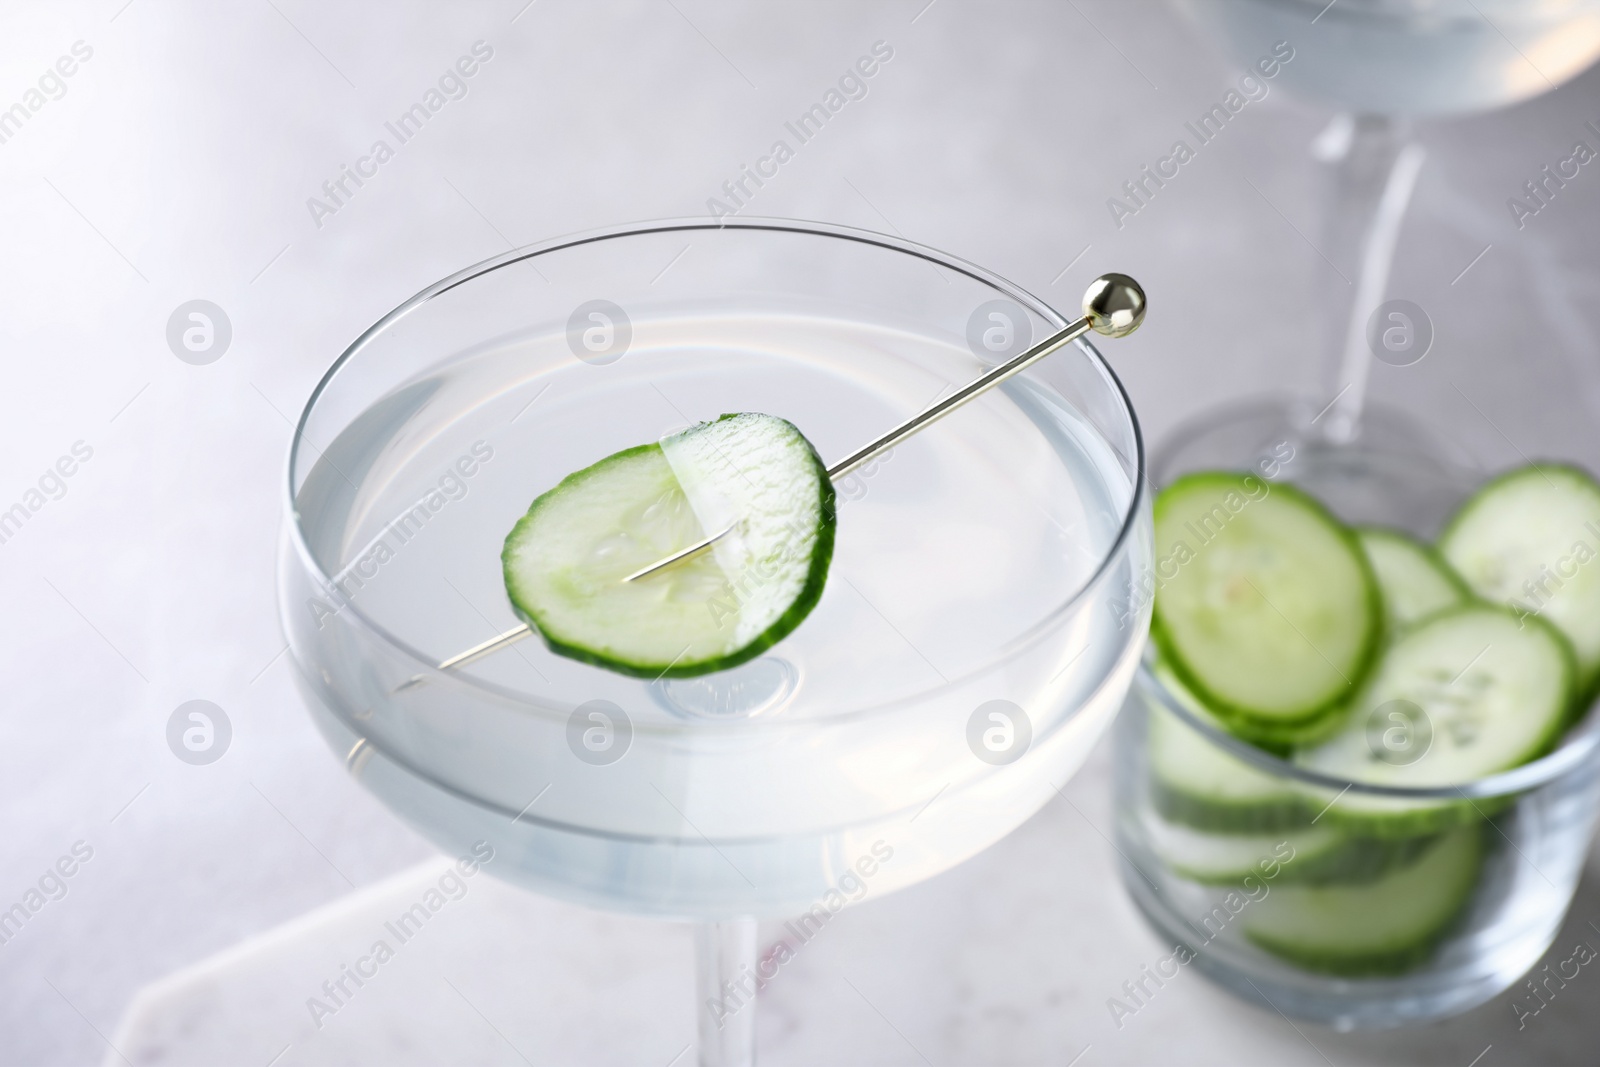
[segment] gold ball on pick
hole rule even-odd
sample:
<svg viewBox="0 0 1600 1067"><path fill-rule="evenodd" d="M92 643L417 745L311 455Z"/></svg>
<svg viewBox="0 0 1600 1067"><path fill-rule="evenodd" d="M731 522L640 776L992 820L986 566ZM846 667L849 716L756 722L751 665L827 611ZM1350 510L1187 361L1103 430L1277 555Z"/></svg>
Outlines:
<svg viewBox="0 0 1600 1067"><path fill-rule="evenodd" d="M1083 301L1083 314L1094 331L1109 337L1123 337L1135 331L1143 321L1146 310L1146 297L1140 285L1131 277L1118 273L1108 273L1096 279L1086 291Z"/></svg>

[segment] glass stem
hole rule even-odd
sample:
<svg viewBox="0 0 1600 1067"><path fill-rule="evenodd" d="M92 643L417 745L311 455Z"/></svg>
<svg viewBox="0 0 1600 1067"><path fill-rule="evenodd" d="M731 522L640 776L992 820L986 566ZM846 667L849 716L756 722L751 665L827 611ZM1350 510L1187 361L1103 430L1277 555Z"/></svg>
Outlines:
<svg viewBox="0 0 1600 1067"><path fill-rule="evenodd" d="M695 927L697 1031L699 1067L753 1067L755 1060L757 929L755 918L743 917L719 922L698 923Z"/></svg>
<svg viewBox="0 0 1600 1067"><path fill-rule="evenodd" d="M1325 393L1311 421L1325 440L1346 443L1358 435L1373 355L1367 339L1368 319L1383 301L1398 234L1425 154L1401 122L1385 116L1340 114L1312 144L1321 186L1321 265L1318 275L1321 308L1318 337Z"/></svg>

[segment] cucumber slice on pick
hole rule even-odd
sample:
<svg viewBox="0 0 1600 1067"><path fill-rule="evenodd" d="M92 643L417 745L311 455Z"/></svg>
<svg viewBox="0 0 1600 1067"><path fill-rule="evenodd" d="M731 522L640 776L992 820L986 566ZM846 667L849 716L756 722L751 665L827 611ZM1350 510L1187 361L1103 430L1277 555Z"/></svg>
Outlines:
<svg viewBox="0 0 1600 1067"><path fill-rule="evenodd" d="M516 614L538 631L553 652L636 677L690 677L733 667L754 657L796 628L820 599L833 549L835 529L834 490L821 460L804 436L784 419L758 414L733 414L613 455L571 475L537 499L507 537L502 556L507 591ZM711 550L629 583L624 577L731 525Z"/></svg>
<svg viewBox="0 0 1600 1067"><path fill-rule="evenodd" d="M1401 636L1386 652L1342 731L1321 745L1295 753L1296 763L1342 779L1383 785L1429 787L1466 784L1541 756L1558 738L1572 697L1575 673L1570 646L1551 628L1537 619L1520 620L1505 609L1476 603L1435 614ZM1458 800L1420 801L1351 794L1336 799L1325 815L1330 822L1385 836L1413 835L1490 812L1483 801Z"/></svg>
<svg viewBox="0 0 1600 1067"><path fill-rule="evenodd" d="M1412 863L1365 885L1277 886L1264 898L1248 907L1242 919L1245 936L1265 950L1312 970L1349 976L1390 974L1405 970L1427 956L1469 900L1477 880L1484 848L1479 827L1468 827L1447 834Z"/></svg>
<svg viewBox="0 0 1600 1067"><path fill-rule="evenodd" d="M1541 616L1567 636L1577 656L1582 688L1587 691L1600 675L1600 487L1586 472L1570 466L1541 464L1511 471L1482 486L1462 507L1440 538L1440 553L1482 598Z"/></svg>
<svg viewBox="0 0 1600 1067"><path fill-rule="evenodd" d="M1426 545L1399 531L1374 527L1357 529L1357 535L1376 575L1384 603L1386 623L1390 632L1395 632L1433 613L1462 603L1470 594L1462 580Z"/></svg>
<svg viewBox="0 0 1600 1067"><path fill-rule="evenodd" d="M1221 472L1185 475L1162 492L1155 505L1156 597L1152 633L1162 653L1196 695L1221 716L1281 725L1309 723L1352 696L1366 674L1382 633L1381 600L1372 569L1353 534L1310 497L1288 485L1268 483L1253 475Z"/></svg>

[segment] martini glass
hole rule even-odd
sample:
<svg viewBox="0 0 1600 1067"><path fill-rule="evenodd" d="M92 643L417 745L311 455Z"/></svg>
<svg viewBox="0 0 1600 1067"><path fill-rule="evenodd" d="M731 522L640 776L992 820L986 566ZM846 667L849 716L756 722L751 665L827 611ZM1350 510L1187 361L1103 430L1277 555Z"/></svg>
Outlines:
<svg viewBox="0 0 1600 1067"><path fill-rule="evenodd" d="M825 593L811 617L760 659L726 672L670 681L628 678L552 654L535 640L451 671L440 660L516 626L501 580L501 540L534 497L595 459L729 411L760 411L788 418L831 460L1066 324L1046 303L980 268L921 246L864 231L782 220L673 221L591 233L503 254L432 285L370 327L334 364L309 400L291 446L279 603L298 679L319 729L361 783L445 851L491 856L489 873L571 903L696 923L700 1063L753 1063L755 996L788 958L756 957L755 920L790 916L813 937L842 906L929 878L985 848L1031 816L1079 766L1122 702L1144 642L1149 609L1136 579L1150 567L1150 524L1137 419L1113 373L1085 340L1075 342L838 483L838 543Z"/></svg>

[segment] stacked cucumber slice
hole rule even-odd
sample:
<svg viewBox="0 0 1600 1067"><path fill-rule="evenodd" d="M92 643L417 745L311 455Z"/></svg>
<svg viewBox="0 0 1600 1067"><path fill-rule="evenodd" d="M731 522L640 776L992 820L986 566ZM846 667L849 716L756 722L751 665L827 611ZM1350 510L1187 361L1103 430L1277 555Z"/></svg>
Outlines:
<svg viewBox="0 0 1600 1067"><path fill-rule="evenodd" d="M1307 826L1311 817L1305 813L1305 796L1279 778L1222 750L1170 712L1155 705L1148 725L1148 754L1154 806L1165 818L1209 831L1233 834L1257 834ZM1185 690L1164 663L1157 662L1154 674L1194 717L1222 730L1227 727Z"/></svg>
<svg viewBox="0 0 1600 1067"><path fill-rule="evenodd" d="M1314 971L1354 976L1399 973L1426 959L1436 943L1449 929L1471 897L1482 861L1483 838L1477 827L1460 829L1423 849L1419 857L1366 884L1280 885L1243 918L1246 934L1260 947Z"/></svg>
<svg viewBox="0 0 1600 1067"><path fill-rule="evenodd" d="M1401 532L1377 527L1364 527L1356 531L1360 544L1376 575L1383 601L1385 628L1393 633L1438 611L1464 602L1471 594L1464 582L1444 564L1434 550Z"/></svg>
<svg viewBox="0 0 1600 1067"><path fill-rule="evenodd" d="M1183 477L1163 491L1154 508L1157 555L1174 574L1159 590L1151 632L1164 659L1192 693L1241 736L1268 743L1293 744L1315 734L1323 721L1350 698L1351 680L1364 674L1379 644L1382 605L1375 578L1356 538L1312 498L1286 485L1274 486L1251 474L1205 473Z"/></svg>
<svg viewBox="0 0 1600 1067"><path fill-rule="evenodd" d="M1536 465L1508 472L1488 484L1463 507L1440 538L1440 550L1446 560L1484 600L1508 604L1522 617L1538 615L1558 629L1572 645L1579 674L1578 683L1584 697L1590 696L1600 678L1600 566L1594 566L1600 542L1600 487L1586 472L1570 466Z"/></svg>
<svg viewBox="0 0 1600 1067"><path fill-rule="evenodd" d="M1146 743L1152 803L1143 815L1147 842L1172 875L1203 885L1237 884L1273 859L1272 891L1240 917L1241 930L1254 944L1301 967L1341 975L1393 974L1424 961L1471 901L1493 834L1484 824L1511 800L1472 799L1452 790L1549 753L1586 707L1600 680L1600 486L1579 469L1545 465L1519 469L1487 483L1464 504L1434 548L1394 529L1347 527L1304 491L1246 474L1211 472L1184 476L1162 492L1155 505L1157 595L1152 625L1156 678L1189 716L1299 766L1348 783L1441 790L1446 795L1418 798L1312 788L1227 750L1163 707L1151 707Z"/></svg>
<svg viewBox="0 0 1600 1067"><path fill-rule="evenodd" d="M1322 744L1293 754L1297 764L1342 779L1404 788L1464 785L1539 757L1553 746L1573 704L1575 673L1570 648L1557 632L1537 618L1520 622L1507 610L1476 602L1446 609L1402 633L1390 646L1339 732ZM1421 801L1349 795L1329 809L1328 821L1384 836L1405 836L1475 819L1483 804L1464 799Z"/></svg>

